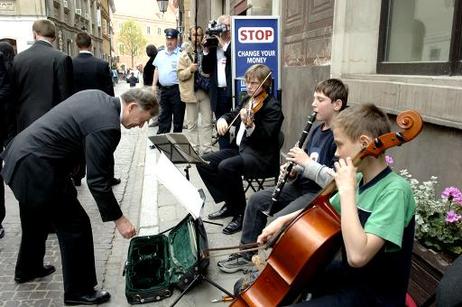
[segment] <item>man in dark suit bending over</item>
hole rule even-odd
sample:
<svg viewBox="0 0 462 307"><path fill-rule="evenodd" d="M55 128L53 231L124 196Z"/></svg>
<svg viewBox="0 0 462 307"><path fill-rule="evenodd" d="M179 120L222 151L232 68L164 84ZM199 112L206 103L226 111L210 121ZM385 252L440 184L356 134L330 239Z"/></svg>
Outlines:
<svg viewBox="0 0 462 307"><path fill-rule="evenodd" d="M113 154L121 138L120 123L126 128L141 127L153 116L159 112L159 105L151 92L133 88L117 98L112 97L99 90L87 90L75 94L51 110L19 134L7 147L1 155L5 163L2 175L19 202L22 231L22 238L15 271L15 282L23 283L38 277L44 277L56 271L53 266L43 264L47 234L47 229L42 226L50 221L54 224L60 245L63 268L64 292L64 301L65 305L86 304L100 304L109 300L111 294L102 290L93 290L97 283L95 269L94 250L90 220L78 200L76 191L70 177L74 165L79 162L79 154L84 147L87 166L87 183L97 205L103 221L114 221L117 229L124 238L132 238L136 233L135 228L123 214L113 194L110 182L112 178L114 163Z"/></svg>

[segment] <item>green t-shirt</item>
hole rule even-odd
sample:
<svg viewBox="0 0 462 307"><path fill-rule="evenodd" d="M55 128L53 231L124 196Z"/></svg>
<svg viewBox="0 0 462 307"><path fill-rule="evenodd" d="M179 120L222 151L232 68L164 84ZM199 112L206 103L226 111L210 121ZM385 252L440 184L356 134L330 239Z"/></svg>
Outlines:
<svg viewBox="0 0 462 307"><path fill-rule="evenodd" d="M359 216L363 227L366 233L370 233L380 237L386 241L394 244L385 244L385 251L395 251L401 248L402 244L404 228L408 225L414 214L415 210L415 202L410 185L404 178L387 168L387 169L365 185L361 185L362 181L362 175L358 173L357 180L358 184L356 198ZM335 194L331 199L329 203L341 214L339 194Z"/></svg>

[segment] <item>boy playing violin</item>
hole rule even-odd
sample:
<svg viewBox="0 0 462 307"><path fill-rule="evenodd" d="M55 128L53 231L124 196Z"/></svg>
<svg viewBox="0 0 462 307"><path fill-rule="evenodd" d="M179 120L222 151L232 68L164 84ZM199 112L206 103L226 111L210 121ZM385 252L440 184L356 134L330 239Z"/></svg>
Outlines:
<svg viewBox="0 0 462 307"><path fill-rule="evenodd" d="M415 202L408 182L389 168L382 153L378 158L370 156L363 159L357 168L353 165L352 158L377 137L390 131L390 124L385 113L371 103L350 108L341 112L333 122L334 139L337 146L336 155L340 159L335 164L335 172L334 177L338 191L330 200L331 205L341 214L341 227L343 243L341 260L332 262L315 283L316 288L308 289L312 298L297 305L302 306L404 306L411 262L411 255L413 243ZM280 230L282 226L290 222L300 211L283 216L275 220L265 228L258 238L258 243L264 243Z"/></svg>
<svg viewBox="0 0 462 307"><path fill-rule="evenodd" d="M204 155L203 159L210 162L209 164L197 164L198 172L211 195L216 203L223 201L226 203L218 211L209 215L208 219L217 219L232 216L232 220L223 230L223 234L232 234L241 230L243 215L246 203L244 189L242 181L242 175L257 176L278 162L279 152L278 139L283 118L280 102L275 99L269 92L272 81L271 77L267 78L271 71L266 65L256 64L248 68L244 76L249 97L235 110L225 114L217 120L217 130L220 135L226 134L235 118L234 124L237 128L236 137L236 146Z"/></svg>

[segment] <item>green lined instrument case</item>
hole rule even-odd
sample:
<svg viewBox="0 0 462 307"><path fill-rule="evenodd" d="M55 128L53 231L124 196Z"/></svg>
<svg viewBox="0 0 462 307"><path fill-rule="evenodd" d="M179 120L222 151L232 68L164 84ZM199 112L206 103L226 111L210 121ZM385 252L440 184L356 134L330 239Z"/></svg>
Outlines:
<svg viewBox="0 0 462 307"><path fill-rule="evenodd" d="M138 304L161 300L172 295L173 290L175 287L183 291L192 283L198 281L197 277L205 271L209 264L207 235L201 218L195 220L189 213L181 222L171 229L156 235L134 237L130 242L127 260L124 271L126 283L125 292L127 300L130 304Z"/></svg>

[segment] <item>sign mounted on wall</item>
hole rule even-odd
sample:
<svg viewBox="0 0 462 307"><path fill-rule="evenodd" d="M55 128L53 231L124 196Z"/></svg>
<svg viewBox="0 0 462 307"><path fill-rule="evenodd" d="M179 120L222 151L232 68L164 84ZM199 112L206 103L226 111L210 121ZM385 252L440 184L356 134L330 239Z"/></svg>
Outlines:
<svg viewBox="0 0 462 307"><path fill-rule="evenodd" d="M246 70L253 64L265 64L273 71L273 93L275 96L280 88L280 33L279 17L273 16L233 16L232 21L232 44L233 48L232 63L233 78L234 82L233 87L237 103L242 92L246 91L244 79L243 78Z"/></svg>

